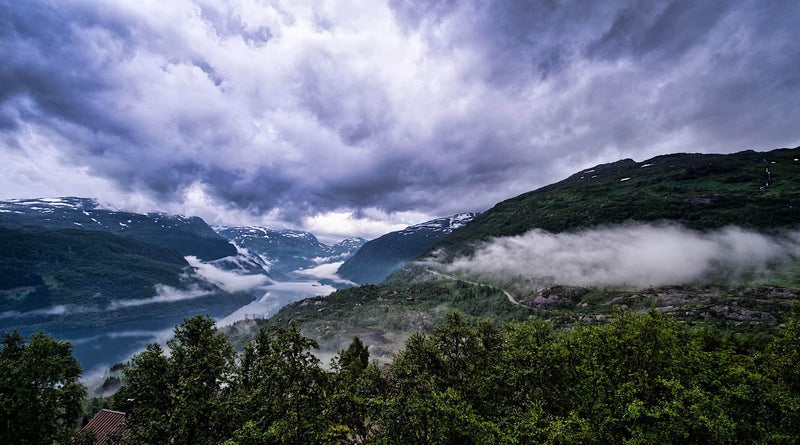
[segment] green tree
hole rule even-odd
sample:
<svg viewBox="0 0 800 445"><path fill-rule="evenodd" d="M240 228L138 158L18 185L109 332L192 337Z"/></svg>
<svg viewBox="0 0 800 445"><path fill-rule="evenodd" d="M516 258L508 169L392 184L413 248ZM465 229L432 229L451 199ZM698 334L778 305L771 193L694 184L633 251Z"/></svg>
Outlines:
<svg viewBox="0 0 800 445"><path fill-rule="evenodd" d="M385 382L376 364L369 365L369 352L359 337L355 337L347 349L340 351L339 356L332 359L332 386L327 398L328 413L331 419L331 428L328 434L328 440L340 443L367 443L374 438L376 432L375 423L379 416L385 391Z"/></svg>
<svg viewBox="0 0 800 445"><path fill-rule="evenodd" d="M37 444L68 443L76 428L76 422L82 411L82 402L87 390L78 380L82 370L73 355L70 343L56 340L44 333L34 334L27 343L19 333L15 331L4 335L0 347L0 412L2 416L0 423L0 443Z"/></svg>
<svg viewBox="0 0 800 445"><path fill-rule="evenodd" d="M327 375L321 368L318 360L309 350L319 347L315 341L303 336L297 327L274 326L260 331L257 337L246 349L240 363L237 376L233 379L232 398L240 413L238 422L240 426L228 444L267 444L271 443L302 444L320 442L327 429L327 422L324 416L324 402L328 385Z"/></svg>
<svg viewBox="0 0 800 445"><path fill-rule="evenodd" d="M777 418L781 433L775 435L775 442L796 443L800 440L800 302L795 302L791 310L787 313L783 329L767 348L764 359L767 374L775 383L774 391L771 395L772 399L777 401L782 407L780 414Z"/></svg>
<svg viewBox="0 0 800 445"><path fill-rule="evenodd" d="M169 425L169 420L173 411L172 402L170 395L173 384L171 380L170 361L163 353L162 348L157 344L149 344L144 351L134 356L129 367L124 370L124 377L125 385L120 388L114 396L114 404L115 408L126 413L126 437L133 443L167 443L171 436Z"/></svg>
<svg viewBox="0 0 800 445"><path fill-rule="evenodd" d="M226 337L216 329L214 320L206 316L195 316L186 319L174 329L175 337L166 343L170 349L170 356L166 357L158 345L152 344L144 351L133 357L131 366L124 371L124 385L115 396L115 407L130 414L127 420L128 433L124 440L133 443L207 444L218 443L229 436L228 424L223 421L228 417L222 411L224 388L230 381L234 363L233 351Z"/></svg>
<svg viewBox="0 0 800 445"><path fill-rule="evenodd" d="M174 443L179 444L205 444L216 443L226 433L216 428L215 421L218 417L220 402L220 393L222 385L228 383L234 362L234 353L226 337L216 329L214 320L206 316L197 316L186 319L181 325L175 327L175 337L167 342L171 352L170 359L170 377L173 384L170 393L173 409L170 421Z"/></svg>
<svg viewBox="0 0 800 445"><path fill-rule="evenodd" d="M444 324L436 328L431 335L413 334L406 343L405 349L396 356L388 376L388 393L381 416L381 432L390 443L494 443L498 441L499 430L494 422L483 414L485 405L479 398L487 384L489 364L498 357L494 350L500 343L495 333L485 332L479 336L479 329L471 328L460 313L451 313ZM484 330L492 330L483 325Z"/></svg>
<svg viewBox="0 0 800 445"><path fill-rule="evenodd" d="M348 374L352 378L358 378L369 363L369 353L367 348L358 336L356 336L346 350L340 351L338 365L340 372Z"/></svg>

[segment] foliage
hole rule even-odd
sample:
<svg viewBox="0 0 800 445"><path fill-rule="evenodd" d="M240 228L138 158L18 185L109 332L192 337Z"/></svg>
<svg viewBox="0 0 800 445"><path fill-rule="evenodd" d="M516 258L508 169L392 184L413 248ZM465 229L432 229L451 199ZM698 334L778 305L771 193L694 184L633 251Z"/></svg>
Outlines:
<svg viewBox="0 0 800 445"><path fill-rule="evenodd" d="M82 370L72 353L69 342L58 341L43 333L34 334L27 342L17 331L4 334L0 348L0 411L3 419L0 423L0 443L34 444L67 443L76 426L76 422L82 410L82 401L86 394L86 389L78 380Z"/></svg>
<svg viewBox="0 0 800 445"><path fill-rule="evenodd" d="M292 443L301 444L318 442L324 430L323 403L327 386L327 376L319 366L319 361L309 350L317 347L314 341L302 336L294 326L284 327L273 327L268 330L262 329L254 342L247 347L241 361L238 374L231 389L231 411L237 413L240 428L234 432L234 438L227 443Z"/></svg>
<svg viewBox="0 0 800 445"><path fill-rule="evenodd" d="M550 323L535 319L498 325L452 312L429 334L413 333L392 363L381 368L369 362L369 351L357 337L332 360L330 372L323 370L311 351L317 343L301 335L295 325L277 325L261 331L233 367L200 365L210 371L208 382L216 381L210 405L204 397L175 397L183 381L195 381L196 372L185 374L169 368L179 364L153 347L141 354L126 372L127 386L120 394L148 394L150 382L139 379L149 362L166 363L168 369L157 374L175 377L161 393L170 395L161 410L143 411L144 397L128 406L134 429L152 420L168 429L159 439L140 439L139 443L163 443L167 436L177 443L186 443L180 433L190 427L212 424L215 437L205 443L246 444L298 443L364 443L387 444L426 443L543 443L547 444L660 443L796 443L800 440L797 359L800 354L800 306L787 316L785 328L767 342L755 343L712 327L690 328L653 309L647 313L617 312L609 323L558 331ZM159 417L160 413L193 412L199 407L206 409L210 420L188 416L181 423ZM200 328L202 338L217 338L213 323L186 320ZM230 347L224 341L213 343L220 351L206 351L213 357L227 356ZM176 340L172 347L179 350L186 339Z"/></svg>
<svg viewBox="0 0 800 445"><path fill-rule="evenodd" d="M194 316L175 328L175 337L167 343L170 348L170 357L165 356L160 346L156 344L148 345L147 349L132 358L130 367L124 370L125 385L114 395L115 408L127 413L126 422L129 440L133 443L164 443L168 441L178 444L197 444L218 443L221 437L225 437L225 431L219 429L217 423L221 417L221 404L220 388L228 383L233 364L233 352L226 338L215 328L213 320L205 316Z"/></svg>

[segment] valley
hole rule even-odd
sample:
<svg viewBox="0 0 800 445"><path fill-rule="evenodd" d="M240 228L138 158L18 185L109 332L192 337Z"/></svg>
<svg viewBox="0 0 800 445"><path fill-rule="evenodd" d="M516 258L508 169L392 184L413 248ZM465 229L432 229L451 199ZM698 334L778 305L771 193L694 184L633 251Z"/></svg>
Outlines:
<svg viewBox="0 0 800 445"><path fill-rule="evenodd" d="M496 324L538 319L560 330L605 323L621 312L644 312L654 309L687 326L710 326L745 335L770 335L779 328L783 316L800 297L800 235L796 208L800 208L800 149L762 153L746 152L729 155L668 155L641 162L625 161L597 166L546 187L497 204L483 214L463 213L422 223L370 240L351 238L329 246L308 232L245 226L209 226L199 218L108 210L88 198L19 199L0 203L0 328L28 335L41 331L70 342L92 388L105 381L98 395L117 387L107 385L110 366L124 361L150 343L166 344L173 327L192 315L211 315L239 352L265 327L295 324L321 347L315 354L327 361L348 346L355 335L361 338L372 359L388 364L415 332L432 332L453 311L459 311L471 324L484 319ZM769 188L762 185L764 165L769 165Z"/></svg>
<svg viewBox="0 0 800 445"><path fill-rule="evenodd" d="M731 332L758 334L774 333L785 314L800 295L800 176L799 148L725 155L674 154L638 162L628 160L593 167L554 184L502 202L476 217L472 222L435 241L414 259L390 274L382 283L336 291L325 298L313 298L290 304L268 320L249 320L229 328L239 345L246 343L258 326L295 323L329 355L343 349L354 335L362 336L373 357L387 362L413 332L430 332L449 311L457 310L473 321L489 319L496 323L533 319L550 322L558 329L605 323L620 311L644 312L655 309L688 326L714 326Z"/></svg>
<svg viewBox="0 0 800 445"><path fill-rule="evenodd" d="M570 445L800 444L800 85L800 1L570 1L282 0L80 1L28 0L0 2L0 445L292 445L521 444Z"/></svg>
<svg viewBox="0 0 800 445"><path fill-rule="evenodd" d="M221 234L232 236L230 242L197 218L159 214L139 214L105 209L92 199L70 198L24 199L0 202L0 328L5 332L16 329L25 336L41 331L72 343L75 354L90 379L105 374L111 365L122 362L151 342L163 343L171 337L173 327L188 317L201 314L210 315L223 325L245 319L267 318L283 306L299 299L328 294L350 283L332 274L365 240L353 239L331 246L320 243L311 233L295 231L273 231L262 228L216 228ZM243 235L252 232L263 236Z"/></svg>

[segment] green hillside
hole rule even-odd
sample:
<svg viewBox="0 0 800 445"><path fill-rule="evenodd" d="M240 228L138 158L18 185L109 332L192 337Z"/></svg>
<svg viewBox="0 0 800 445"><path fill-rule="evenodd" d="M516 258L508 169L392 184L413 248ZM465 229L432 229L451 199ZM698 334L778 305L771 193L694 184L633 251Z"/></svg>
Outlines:
<svg viewBox="0 0 800 445"><path fill-rule="evenodd" d="M380 285L339 290L325 298L308 299L285 307L269 321L243 322L231 329L232 336L245 340L251 337L255 325L296 323L326 351L338 351L354 333L362 336L379 357L388 358L413 331L427 332L442 321L448 310L459 310L469 317L508 321L532 318L549 321L559 328L571 328L579 325L605 323L617 310L643 312L654 308L686 324L711 325L737 332L772 332L792 303L800 297L800 277L795 266L740 276L735 283L721 280L640 289L582 288L556 285L534 292L519 292L513 285L503 290L495 283L469 281L469 277L448 276L430 269L434 266L408 265L394 273ZM757 153L752 151L726 155L680 154L661 156L639 163L627 159L581 171L558 183L504 201L435 244L428 252L444 247L449 258L471 252L475 243L492 237L519 235L533 228L557 232L636 221L642 222L673 221L700 231L735 225L764 232L797 227L800 223L800 165L800 148Z"/></svg>
<svg viewBox="0 0 800 445"><path fill-rule="evenodd" d="M12 328L41 329L49 331L58 328L93 326L153 316L165 316L184 309L186 305L216 304L200 299L170 302L158 305L128 306L114 303L155 297L157 283L179 289L187 289L191 286L205 287L209 294L206 300L216 300L223 292L207 283L189 279L186 274L189 265L178 252L126 237L99 231L75 230L47 230L42 228L0 229L0 303L0 328L4 331ZM243 295L233 298L226 294L231 301L227 305L240 304L250 301L251 297Z"/></svg>
<svg viewBox="0 0 800 445"><path fill-rule="evenodd" d="M0 243L3 247L0 257L0 291L3 295L0 310L33 310L61 303L80 304L95 303L97 293L108 299L127 298L141 298L151 296L153 283L161 283L175 286L179 285L178 275L188 264L178 252L128 238L97 231L26 229L10 229L0 228Z"/></svg>
<svg viewBox="0 0 800 445"><path fill-rule="evenodd" d="M674 221L696 230L707 230L732 225L761 230L799 226L800 219L800 148L762 152L748 151L732 154L675 154L660 156L641 162L628 159L583 170L564 180L501 202L479 216L471 223L455 231L429 248L422 256L442 247L451 255L469 253L474 243L492 237L519 235L536 227L553 233L629 221L650 222L665 220Z"/></svg>

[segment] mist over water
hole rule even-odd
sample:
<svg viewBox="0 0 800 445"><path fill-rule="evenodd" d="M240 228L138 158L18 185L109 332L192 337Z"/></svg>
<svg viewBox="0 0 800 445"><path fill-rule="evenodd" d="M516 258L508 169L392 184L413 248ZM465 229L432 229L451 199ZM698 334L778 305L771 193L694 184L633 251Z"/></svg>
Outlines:
<svg viewBox="0 0 800 445"><path fill-rule="evenodd" d="M451 264L440 266L449 272L463 274L498 283L512 284L520 290L534 291L555 284L589 287L630 287L639 288L687 283L710 279L737 279L746 274L760 273L770 269L787 267L800 258L800 231L785 232L777 235L768 235L735 227L729 227L709 232L694 231L681 226L666 224L656 225L635 224L587 230L573 233L551 233L536 229L519 236L496 238L478 246L473 256L456 258Z"/></svg>
<svg viewBox="0 0 800 445"><path fill-rule="evenodd" d="M190 265L194 268L196 273L201 276L206 280L218 286L222 289L228 292L236 292L249 291L255 288L259 288L271 282L267 276L255 273L242 273L222 269L212 264L204 262L193 256L186 256L185 258Z"/></svg>
<svg viewBox="0 0 800 445"><path fill-rule="evenodd" d="M317 296L326 296L335 291L334 287L322 284L316 281L295 281L291 282L276 282L266 287L267 290L262 297L247 305L243 306L227 316L218 320L216 325L221 326L228 325L240 320L251 318L267 318L273 315L284 306L302 299Z"/></svg>
<svg viewBox="0 0 800 445"><path fill-rule="evenodd" d="M336 281L336 277L325 264L298 274L292 282L276 282L263 274L250 272L244 269L226 270L211 262L205 262L189 255L186 259L192 267L187 274L188 279L212 284L220 289L230 292L242 292L254 296L249 304L240 305L222 303L209 310L208 301L209 297L226 298L207 285L202 286L193 282L183 289L161 284L154 285L155 295L149 298L111 301L108 306L87 308L61 305L46 309L28 312L8 311L0 313L0 318L24 318L62 315L67 313L109 311L133 307L147 308L150 314L161 305L168 305L180 302L185 305L185 310L159 316L147 316L102 326L91 326L69 329L50 329L55 338L71 341L75 355L85 371L83 380L97 386L107 376L108 368L115 363L124 362L153 342L164 345L172 336L174 327L189 316L204 314L214 317L218 327L225 326L246 318L269 317L286 305L298 300L319 295L326 296L336 289L319 281ZM201 301L196 307L193 300Z"/></svg>

